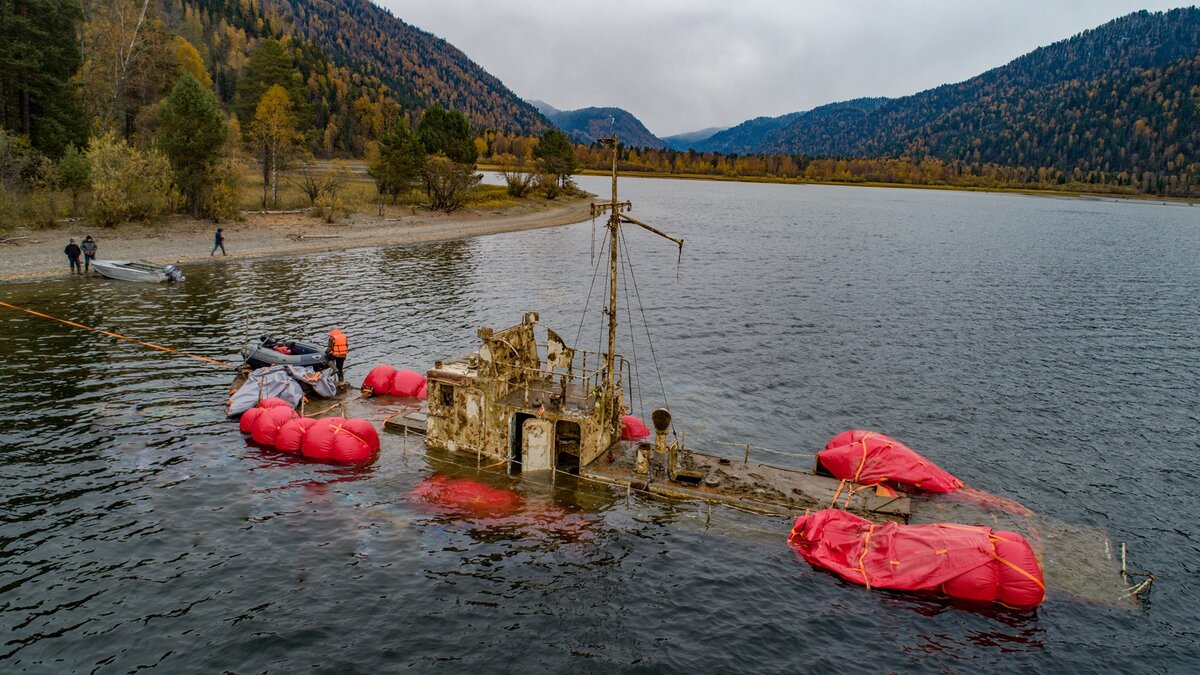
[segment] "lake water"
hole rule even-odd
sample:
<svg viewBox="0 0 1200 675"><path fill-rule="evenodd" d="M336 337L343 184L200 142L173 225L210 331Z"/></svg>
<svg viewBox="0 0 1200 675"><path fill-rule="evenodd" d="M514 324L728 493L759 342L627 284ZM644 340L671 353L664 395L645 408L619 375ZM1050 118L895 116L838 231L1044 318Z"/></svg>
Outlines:
<svg viewBox="0 0 1200 675"><path fill-rule="evenodd" d="M631 297L637 353L643 415L666 399L691 444L740 455L734 441L807 454L846 428L870 428L899 438L971 484L1068 522L1104 529L1158 579L1142 612L1081 604L1054 592L1036 613L986 612L849 585L798 560L784 542L791 522L692 504L676 504L585 486L571 490L517 482L529 505L574 521L570 533L551 522L494 528L431 516L405 501L406 492L435 471L455 471L413 444L359 469L299 463L249 445L220 410L231 376L221 369L0 308L0 670L7 672L291 672L478 671L828 672L889 671L1196 672L1200 667L1200 500L1196 395L1200 372L1200 209L1188 206L929 191L627 179L621 183L636 217L687 239L681 261L674 246L634 227L625 229L638 285ZM1 300L196 353L231 360L244 339L268 331L317 339L336 323L351 336L348 376L356 384L376 362L418 369L473 348L475 328L511 326L529 309L569 340L598 345L600 282L589 299L594 228L585 224L455 242L188 266L182 288L69 278L0 286ZM584 177L583 187L603 194L606 179ZM654 343L651 355L637 302L639 296Z"/></svg>

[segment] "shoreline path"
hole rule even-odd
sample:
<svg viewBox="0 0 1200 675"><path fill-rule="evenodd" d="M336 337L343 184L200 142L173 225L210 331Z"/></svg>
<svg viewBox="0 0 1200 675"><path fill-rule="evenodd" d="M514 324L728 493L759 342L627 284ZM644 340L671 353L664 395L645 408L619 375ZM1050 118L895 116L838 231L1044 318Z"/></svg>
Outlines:
<svg viewBox="0 0 1200 675"><path fill-rule="evenodd" d="M518 206L496 211L463 210L452 214L423 211L401 217L380 218L371 214L357 214L339 224L329 224L303 213L247 214L245 221L223 224L229 255L216 260L246 259L377 246L410 244L469 238L514 231L560 226L585 221L590 217L590 198ZM216 225L206 221L175 217L155 225L127 224L112 228L70 223L28 232L9 233L9 244L0 244L0 281L18 281L67 275L68 266L62 248L69 237L95 236L99 244L98 259L141 259L165 265L214 260L209 254Z"/></svg>

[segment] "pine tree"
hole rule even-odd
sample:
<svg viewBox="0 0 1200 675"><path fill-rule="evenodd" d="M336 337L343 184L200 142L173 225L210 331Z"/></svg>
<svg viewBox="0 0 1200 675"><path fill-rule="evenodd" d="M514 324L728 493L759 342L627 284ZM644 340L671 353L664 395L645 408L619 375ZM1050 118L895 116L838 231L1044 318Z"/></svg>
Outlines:
<svg viewBox="0 0 1200 675"><path fill-rule="evenodd" d="M556 129L549 129L542 134L540 141L534 152L534 157L539 160L543 172L555 176L560 186L565 188L570 176L578 170L578 165L573 144L563 132Z"/></svg>
<svg viewBox="0 0 1200 675"><path fill-rule="evenodd" d="M409 128L407 121L401 118L385 131L378 143L378 154L371 163L368 172L375 179L379 195L389 195L394 205L397 196L410 189L421 177L425 159L425 152L424 148Z"/></svg>
<svg viewBox="0 0 1200 675"><path fill-rule="evenodd" d="M90 163L85 155L79 152L73 144L69 144L66 148L63 155L58 164L58 170L62 187L71 193L72 200L71 215L77 215L78 199L78 194L90 184Z"/></svg>
<svg viewBox="0 0 1200 675"><path fill-rule="evenodd" d="M257 107L264 93L273 86L278 86L285 90L291 101L293 110L300 114L300 119L304 119L305 97L303 86L299 74L295 69L291 58L278 40L266 39L261 42L244 67L237 85L237 96L235 110L241 123L247 128L254 118Z"/></svg>
<svg viewBox="0 0 1200 675"><path fill-rule="evenodd" d="M194 216L199 216L205 192L211 182L212 170L226 140L228 130L214 94L203 87L191 74L185 73L173 88L162 109L158 145L168 157L174 170L176 183L187 200L187 204Z"/></svg>
<svg viewBox="0 0 1200 675"><path fill-rule="evenodd" d="M83 13L78 0L0 0L0 127L28 136L37 150L57 157L70 142L83 142L85 135L83 117L67 83L80 62L80 47L76 38Z"/></svg>
<svg viewBox="0 0 1200 675"><path fill-rule="evenodd" d="M473 168L478 155L470 125L465 115L458 111L449 111L437 105L424 111L419 124L417 135L426 152L431 155L441 153L453 161Z"/></svg>

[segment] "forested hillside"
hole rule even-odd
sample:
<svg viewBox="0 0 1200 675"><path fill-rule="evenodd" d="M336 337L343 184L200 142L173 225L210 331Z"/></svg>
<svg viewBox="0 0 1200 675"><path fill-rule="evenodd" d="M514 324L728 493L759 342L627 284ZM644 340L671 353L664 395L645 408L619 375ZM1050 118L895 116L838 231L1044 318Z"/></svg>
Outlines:
<svg viewBox="0 0 1200 675"><path fill-rule="evenodd" d="M1196 152L1200 147L1200 132L1194 123L1197 101L1194 58L1200 53L1200 9L1190 8L1160 13L1138 12L1038 50L969 80L881 103L875 110L856 110L853 115L802 116L772 134L757 152L836 157L937 157L943 160L1001 164L1035 171L1052 168L1069 177L1106 182L1128 181L1173 194L1189 193L1177 185L1194 183Z"/></svg>
<svg viewBox="0 0 1200 675"><path fill-rule="evenodd" d="M1075 180L1129 185L1151 194L1192 195L1200 185L1197 153L1200 149L1200 55L1160 69L1143 70L1136 75L1083 82L1065 82L1001 104L982 101L963 105L929 125L925 132L909 139L904 152L908 156L964 157L969 161L994 163L1017 167L1053 168Z"/></svg>
<svg viewBox="0 0 1200 675"><path fill-rule="evenodd" d="M448 42L407 24L368 0L263 0L265 9L289 21L295 35L318 44L337 65L383 82L405 107L422 108L434 104L464 112L474 127L505 132L538 133L546 127L546 122L532 106L518 97L493 76Z"/></svg>
<svg viewBox="0 0 1200 675"><path fill-rule="evenodd" d="M549 125L533 108L444 41L410 27L365 0L300 0L266 4L253 0L0 0L0 210L9 215L0 228L23 224L49 225L84 211L93 222L110 226L129 220L153 221L175 211L219 219L236 218L247 206L243 193L253 190L258 208L280 208L281 194L331 221L345 214L350 192L357 207L369 198L381 217L387 205L407 200L450 212L470 201L480 178L473 170L480 148L503 143L519 148L528 173L554 164L561 151L537 150L533 134ZM364 195L343 165L318 160L365 158L375 192ZM555 173L535 183L546 192L571 188ZM561 148L573 152L565 137L555 130ZM509 194L519 200L535 181Z"/></svg>
<svg viewBox="0 0 1200 675"><path fill-rule="evenodd" d="M537 111L447 42L407 25L366 0L82 0L3 0L0 26L0 125L29 137L36 148L57 155L69 143L81 145L95 128L112 126L129 138L154 126L152 107L167 94L183 59L194 63L193 74L201 74L225 108L236 110L243 125L256 100L238 91L247 81L245 68L264 41L275 40L283 53L265 55L261 68L290 71L285 86L293 94L314 152L323 155L364 155L368 143L379 135L384 118L402 109L412 116L433 105L462 111L475 129L534 135L548 125Z"/></svg>

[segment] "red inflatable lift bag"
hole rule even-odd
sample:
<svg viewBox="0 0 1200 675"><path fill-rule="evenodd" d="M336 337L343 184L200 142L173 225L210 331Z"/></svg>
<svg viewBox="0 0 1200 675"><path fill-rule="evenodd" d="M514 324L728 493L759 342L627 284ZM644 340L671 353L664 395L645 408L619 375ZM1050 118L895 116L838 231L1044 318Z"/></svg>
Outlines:
<svg viewBox="0 0 1200 675"><path fill-rule="evenodd" d="M360 389L365 394L369 396L391 394L392 382L396 373L396 369L384 363L373 368L363 382Z"/></svg>
<svg viewBox="0 0 1200 675"><path fill-rule="evenodd" d="M408 397L419 397L424 389L426 384L425 377L419 373L411 370L396 370L391 385L390 393L394 395Z"/></svg>
<svg viewBox="0 0 1200 675"><path fill-rule="evenodd" d="M275 437L275 448L284 452L299 454L301 450L304 437L307 431L318 420L311 418L298 417L285 423L278 431Z"/></svg>
<svg viewBox="0 0 1200 675"><path fill-rule="evenodd" d="M637 417L632 415L624 415L621 420L621 436L622 440L637 441L649 437L651 433L647 426Z"/></svg>
<svg viewBox="0 0 1200 675"><path fill-rule="evenodd" d="M251 434L252 439L260 445L274 447L277 433L284 424L300 416L291 407L277 406L265 410L255 419Z"/></svg>
<svg viewBox="0 0 1200 675"><path fill-rule="evenodd" d="M256 420L266 409L283 406L290 409L293 407L284 400L274 397L269 397L262 400L253 408L243 413L239 421L239 430L243 433L252 434Z"/></svg>
<svg viewBox="0 0 1200 675"><path fill-rule="evenodd" d="M380 446L377 432L369 422L359 419L347 419L339 417L320 418L304 435L301 447L301 453L304 457L315 460L354 463L363 462L371 458Z"/></svg>
<svg viewBox="0 0 1200 675"><path fill-rule="evenodd" d="M797 519L788 540L792 548L814 566L830 571L847 581L871 588L939 593L963 600L998 603L1015 609L1032 609L1043 601L1046 592L1041 565L1026 540L1018 534L986 527L949 524L905 525L893 522L878 525L845 511L826 509Z"/></svg>
<svg viewBox="0 0 1200 675"><path fill-rule="evenodd" d="M498 517L511 515L521 506L522 498L514 492L497 488L474 480L443 475L436 475L425 479L408 493L408 500L424 503L440 512L461 517Z"/></svg>
<svg viewBox="0 0 1200 675"><path fill-rule="evenodd" d="M318 419L305 433L302 442L301 453L304 457L320 461L328 460L332 455L333 434L330 426L345 422L345 418L339 417L327 417Z"/></svg>
<svg viewBox="0 0 1200 675"><path fill-rule="evenodd" d="M963 487L963 482L902 443L885 435L865 430L851 430L836 435L827 444L824 450L818 453L819 462L835 477L865 485L887 484L932 493L951 493Z"/></svg>

